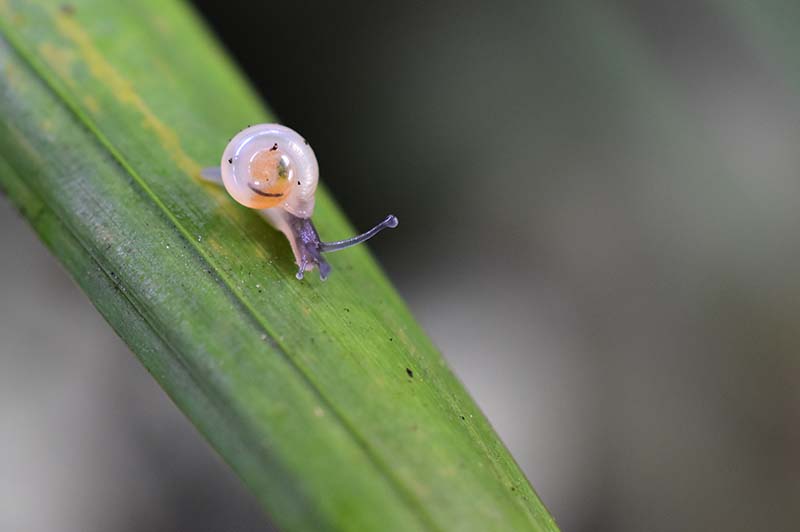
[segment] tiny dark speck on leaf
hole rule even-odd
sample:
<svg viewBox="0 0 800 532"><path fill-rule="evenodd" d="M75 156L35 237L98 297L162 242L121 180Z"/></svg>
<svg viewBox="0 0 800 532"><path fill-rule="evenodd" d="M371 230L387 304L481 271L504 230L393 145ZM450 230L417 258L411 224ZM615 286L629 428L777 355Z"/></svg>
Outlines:
<svg viewBox="0 0 800 532"><path fill-rule="evenodd" d="M393 338L391 336L389 339L390 342L393 342Z"/></svg>
<svg viewBox="0 0 800 532"><path fill-rule="evenodd" d="M67 4L62 4L60 7L61 12L66 15L73 15L75 12L75 8L73 5L66 3Z"/></svg>
<svg viewBox="0 0 800 532"><path fill-rule="evenodd" d="M511 489L513 491L517 490L516 489L516 488L512 486Z"/></svg>
<svg viewBox="0 0 800 532"><path fill-rule="evenodd" d="M350 309L346 307L343 309L347 312L350 312Z"/></svg>
<svg viewBox="0 0 800 532"><path fill-rule="evenodd" d="M463 416L460 416L462 420L465 420L465 416L461 415Z"/></svg>
<svg viewBox="0 0 800 532"><path fill-rule="evenodd" d="M414 377L413 372L410 368L406 368L406 372L409 377L412 378Z"/></svg>

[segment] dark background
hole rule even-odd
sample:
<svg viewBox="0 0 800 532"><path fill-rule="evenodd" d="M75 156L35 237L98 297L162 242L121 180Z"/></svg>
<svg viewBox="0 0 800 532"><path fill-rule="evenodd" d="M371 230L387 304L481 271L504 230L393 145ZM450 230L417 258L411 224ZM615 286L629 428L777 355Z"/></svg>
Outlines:
<svg viewBox="0 0 800 532"><path fill-rule="evenodd" d="M393 211L402 224L369 244L401 291L492 422L565 532L620 531L796 530L800 515L799 393L800 311L800 63L800 6L792 2L696 1L274 2L198 0L194 3L283 123L303 133L319 157L322 179L357 226L363 229ZM11 467L0 471L0 519L9 515L10 530L261 530L265 522L254 502L159 390L5 202L0 207L0 246L18 252L0 255L0 291L13 306L0 303L0 331L5 369L0 376L0 412L9 429L0 446ZM21 395L30 401L23 409L13 406Z"/></svg>

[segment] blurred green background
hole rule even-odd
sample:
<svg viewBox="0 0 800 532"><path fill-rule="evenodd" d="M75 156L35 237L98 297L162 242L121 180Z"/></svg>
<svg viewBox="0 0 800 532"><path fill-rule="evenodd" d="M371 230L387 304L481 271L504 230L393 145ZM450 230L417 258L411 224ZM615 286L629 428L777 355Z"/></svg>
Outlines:
<svg viewBox="0 0 800 532"><path fill-rule="evenodd" d="M194 3L284 123L303 133L318 154L323 180L360 229L392 211L402 226L370 243L377 256L513 453L564 531L795 531L800 520L800 356L800 67L800 4L786 1L430 2L259 2L198 0ZM0 427L0 529L25 531L268 530L257 505L124 347L6 201L0 199Z"/></svg>

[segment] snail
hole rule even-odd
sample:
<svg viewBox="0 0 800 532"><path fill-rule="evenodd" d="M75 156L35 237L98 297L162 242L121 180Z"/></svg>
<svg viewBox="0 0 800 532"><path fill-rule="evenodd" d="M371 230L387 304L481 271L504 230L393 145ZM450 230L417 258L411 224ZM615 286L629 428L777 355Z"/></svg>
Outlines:
<svg viewBox="0 0 800 532"><path fill-rule="evenodd" d="M288 127L277 124L260 124L248 127L235 135L223 151L220 166L202 169L201 175L205 180L222 185L237 202L247 207L259 210L269 223L282 232L289 241L298 267L297 278L303 280L304 273L318 267L321 280L326 280L332 268L322 256L322 253L337 251L359 244L371 238L384 229L397 227L398 221L394 215L390 215L371 229L359 235L343 240L331 242L322 242L311 220L314 208L319 169L314 152L302 136Z"/></svg>

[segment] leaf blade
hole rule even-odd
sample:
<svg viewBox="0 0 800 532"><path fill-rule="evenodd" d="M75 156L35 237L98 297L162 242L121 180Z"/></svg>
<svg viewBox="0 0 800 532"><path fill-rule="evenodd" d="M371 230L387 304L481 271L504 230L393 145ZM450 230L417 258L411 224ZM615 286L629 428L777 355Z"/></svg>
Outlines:
<svg viewBox="0 0 800 532"><path fill-rule="evenodd" d="M204 409L193 412L195 398L166 378L159 381L243 477L285 528L346 529L445 529L462 522L462 529L556 529L506 450L364 249L334 257L334 278L327 284L295 282L288 246L256 216L192 179L204 158L214 160L234 128L269 117L235 73L180 3L142 2L132 7L84 1L70 14L44 4L4 2L2 32L14 49L5 49L4 65L17 64L20 87L7 83L0 109L23 125L21 131L3 130L3 154L26 152L8 160L16 172L27 167L39 177L33 191L122 291L124 296L189 371L204 395L224 404L241 433L230 443L211 426L203 430ZM147 34L190 43L161 67L174 79L166 84L143 76L164 42L147 43ZM344 235L351 229L323 190L316 217L322 230ZM293 496L281 497L279 484L263 482L271 468L287 471L279 476L295 488ZM182 96L200 81L196 64L202 63L206 90L181 103ZM274 457L274 462L252 470L245 457ZM232 449L243 442L253 447L241 460ZM115 32L104 28L106 19L120 23ZM87 290L97 303L107 292ZM28 24L9 24L15 16L27 19ZM222 95L231 106L212 106ZM137 55L123 45L137 42ZM64 137L77 145L64 147ZM411 383L405 369L412 367Z"/></svg>

